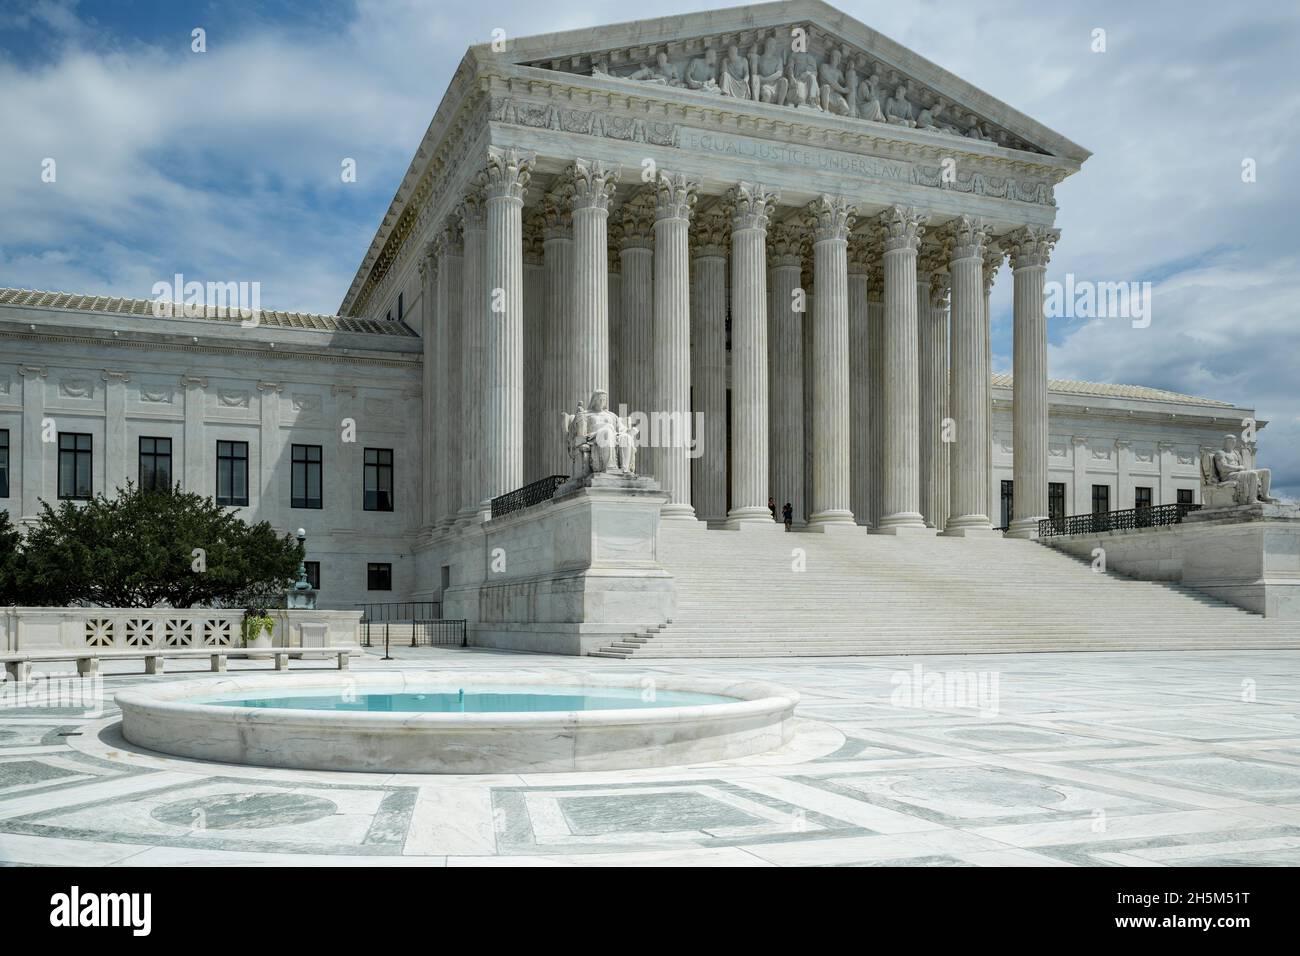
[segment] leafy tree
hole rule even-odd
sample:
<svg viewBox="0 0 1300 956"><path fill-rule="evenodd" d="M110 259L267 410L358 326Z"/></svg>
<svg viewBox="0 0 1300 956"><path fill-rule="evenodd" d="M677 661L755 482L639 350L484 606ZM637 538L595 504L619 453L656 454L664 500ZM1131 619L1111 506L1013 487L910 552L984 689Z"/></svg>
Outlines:
<svg viewBox="0 0 1300 956"><path fill-rule="evenodd" d="M16 577L21 535L12 525L7 511L0 511L0 606L16 605L18 596Z"/></svg>
<svg viewBox="0 0 1300 956"><path fill-rule="evenodd" d="M81 505L65 500L56 510L43 501L40 518L24 540L17 581L18 591L28 602L44 605L82 602L113 607L193 606L223 604L251 588L271 592L292 584L302 549L291 535L278 535L266 521L251 526L212 499L175 488L163 490L140 490L129 482L112 500L101 494Z"/></svg>

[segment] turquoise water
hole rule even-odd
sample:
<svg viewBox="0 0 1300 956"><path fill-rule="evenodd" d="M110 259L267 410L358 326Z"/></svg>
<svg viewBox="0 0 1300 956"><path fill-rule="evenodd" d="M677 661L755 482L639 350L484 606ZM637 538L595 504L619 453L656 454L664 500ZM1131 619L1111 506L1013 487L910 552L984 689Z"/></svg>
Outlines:
<svg viewBox="0 0 1300 956"><path fill-rule="evenodd" d="M450 713L557 712L626 709L645 709L735 703L737 699L714 695L658 690L652 694L639 688L597 688L573 686L555 689L494 687L465 690L462 697L459 690L412 693L356 693L344 696L342 692L256 698L223 699L204 702L219 706L277 709L297 709L337 712Z"/></svg>

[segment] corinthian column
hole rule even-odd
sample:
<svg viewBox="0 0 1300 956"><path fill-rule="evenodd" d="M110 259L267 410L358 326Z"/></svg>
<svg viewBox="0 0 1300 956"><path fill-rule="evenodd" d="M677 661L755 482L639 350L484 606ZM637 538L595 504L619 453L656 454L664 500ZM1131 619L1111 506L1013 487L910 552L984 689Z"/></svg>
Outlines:
<svg viewBox="0 0 1300 956"><path fill-rule="evenodd" d="M483 403L485 411L483 442L485 448L484 487L480 508L490 517L491 499L523 486L523 311L522 210L533 158L514 149L489 148L486 189L486 252L487 298Z"/></svg>
<svg viewBox="0 0 1300 956"><path fill-rule="evenodd" d="M1000 246L989 244L983 254L983 307L981 316L983 343L982 353L985 357L989 372L985 386L986 425L988 455L986 474L986 488L985 492L989 516L1000 515L1000 487L995 485L993 478L992 438L993 432L993 408L991 336L991 290L1006 254Z"/></svg>
<svg viewBox="0 0 1300 956"><path fill-rule="evenodd" d="M623 341L621 259L622 224L619 218L612 216L607 225L608 240L606 249L609 322L609 388L611 408L617 414L619 403L623 401L625 396L623 364L626 346Z"/></svg>
<svg viewBox="0 0 1300 956"><path fill-rule="evenodd" d="M443 349L437 355L442 383L438 413L446 423L464 422L464 403L463 347L464 323L462 295L463 279L463 251L459 220L452 216L434 240L434 252L438 262L439 281L436 286L437 302L435 307L438 314L445 316L446 330ZM449 426L441 431L442 440L435 454L435 466L440 470L443 491L438 527L444 529L454 526L462 500L462 475L461 428Z"/></svg>
<svg viewBox="0 0 1300 956"><path fill-rule="evenodd" d="M570 378L585 403L595 389L609 390L609 351L607 231L608 204L614 193L619 171L598 161L577 160L572 170L574 313L573 337L565 344L572 352Z"/></svg>
<svg viewBox="0 0 1300 956"><path fill-rule="evenodd" d="M572 218L569 197L572 185L563 183L543 199L543 238L546 299L541 347L534 360L540 360L543 366L541 400L543 407L540 420L541 476L569 474L570 468L562 437L562 414L574 410L579 397L568 378L568 347L572 342L572 317L574 309L573 248Z"/></svg>
<svg viewBox="0 0 1300 956"><path fill-rule="evenodd" d="M655 212L654 309L654 368L656 397L652 410L659 415L660 427L652 428L657 476L669 498L662 511L662 518L694 520L690 483L690 455L693 436L690 396L690 281L688 233L691 211L697 197L698 184L680 175L660 174Z"/></svg>
<svg viewBox="0 0 1300 956"><path fill-rule="evenodd" d="M884 268L879 243L871 243L872 257L868 275L867 300L868 342L867 369L868 385L867 418L864 423L868 442L868 507L867 516L869 527L878 529L883 515L885 454L884 445L885 424L884 409L885 366L884 331Z"/></svg>
<svg viewBox="0 0 1300 956"><path fill-rule="evenodd" d="M894 533L927 530L920 511L918 341L916 258L927 217L911 207L894 206L880 215L879 226L882 233L884 268L884 338L885 364L884 403L884 482L883 513L877 533Z"/></svg>
<svg viewBox="0 0 1300 956"><path fill-rule="evenodd" d="M524 484L529 483L551 473L543 469L546 416L546 408L543 400L546 285L543 236L544 220L539 210L526 208L523 223L523 356L524 424Z"/></svg>
<svg viewBox="0 0 1300 956"><path fill-rule="evenodd" d="M821 530L834 525L854 526L850 503L849 420L850 408L849 379L849 303L847 265L847 240L856 207L843 198L824 194L810 205L808 213L813 235L814 281L816 292L814 307L814 359L817 372L813 382L813 511L809 527Z"/></svg>
<svg viewBox="0 0 1300 956"><path fill-rule="evenodd" d="M948 281L942 248L928 244L919 257L918 274L918 328L920 420L919 437L919 458L921 481L921 511L927 526L942 530L946 517L948 485L946 444L943 439L943 421L947 417L948 361L947 307Z"/></svg>
<svg viewBox="0 0 1300 956"><path fill-rule="evenodd" d="M621 244L622 291L622 395L612 397L619 409L626 408L626 413L641 417L641 446L637 451L636 469L640 474L656 475L655 450L649 444L651 434L647 417L654 405L654 207L650 197L639 196L625 202L621 209L623 236Z"/></svg>
<svg viewBox="0 0 1300 956"><path fill-rule="evenodd" d="M1031 225L1006 236L1013 272L1013 454L1014 516L1007 534L1013 537L1036 537L1038 522L1047 516L1048 468L1047 333L1044 309L1044 275L1052 248L1059 235L1057 230Z"/></svg>
<svg viewBox="0 0 1300 956"><path fill-rule="evenodd" d="M483 400L485 330L487 323L486 281L484 268L486 235L483 177L479 176L470 187L458 209L464 244L461 353L462 369L463 420L466 434L475 438L463 444L461 462L461 504L458 521L465 524L475 521L484 488L483 436L486 425Z"/></svg>
<svg viewBox="0 0 1300 956"><path fill-rule="evenodd" d="M868 525L870 510L870 470L869 423L871 415L870 378L869 370L870 354L873 344L870 339L868 302L870 257L869 243L864 235L850 237L847 254L849 330L849 429L850 508L858 525Z"/></svg>
<svg viewBox="0 0 1300 956"><path fill-rule="evenodd" d="M732 504L727 525L738 528L750 525L777 528L767 508L768 454L768 427L766 229L778 194L761 185L741 182L731 189L727 197L732 219L732 349L733 378L732 399Z"/></svg>
<svg viewBox="0 0 1300 956"><path fill-rule="evenodd" d="M804 431L805 425L803 328L806 315L805 293L801 285L802 264L807 237L806 232L792 224L780 223L771 227L767 242L771 271L768 334L770 415L769 437L770 459L770 495L776 500L778 517L785 502L791 503L794 523L801 526L806 523L804 475Z"/></svg>
<svg viewBox="0 0 1300 956"><path fill-rule="evenodd" d="M988 396L991 388L991 373L985 335L984 308L984 259L990 236L988 227L980 220L962 215L947 225L941 235L946 247L951 289L951 359L949 405L954 427L950 452L950 514L944 534L958 536L992 532L986 510L989 500L988 480L990 449Z"/></svg>
<svg viewBox="0 0 1300 956"><path fill-rule="evenodd" d="M726 315L727 304L726 257L730 230L725 217L717 213L695 218L691 246L693 277L691 293L691 380L694 411L703 427L697 435L692 463L692 491L695 510L701 520L723 520L726 514Z"/></svg>

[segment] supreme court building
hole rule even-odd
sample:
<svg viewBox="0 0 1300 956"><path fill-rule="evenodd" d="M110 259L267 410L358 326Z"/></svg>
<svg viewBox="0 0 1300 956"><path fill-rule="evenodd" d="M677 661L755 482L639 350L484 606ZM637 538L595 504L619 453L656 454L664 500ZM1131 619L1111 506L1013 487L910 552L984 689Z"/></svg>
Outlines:
<svg viewBox="0 0 1300 956"><path fill-rule="evenodd" d="M1222 402L1134 386L1048 381L1044 279L1057 237L1054 188L1089 158L1084 148L818 0L794 0L478 45L467 50L335 317L268 312L255 328L205 315L156 319L143 301L9 290L0 293L0 424L5 441L3 498L17 518L64 492L64 451L75 469L80 446L40 442L41 423L52 415L90 451L87 489L112 491L163 438L183 483L287 529L307 525L324 607L387 599L455 599L460 617L516 620L548 611L500 611L555 570L557 546L517 529L516 550L551 554L506 596L487 597L492 527L515 518L493 517L492 501L571 470L561 418L600 390L641 430L636 471L660 483L656 521L735 542L776 531L768 505L791 503L797 531L908 536L1033 536L1042 517L1097 509L1107 510L1196 499L1198 453L1254 411ZM1013 374L995 376L990 365L989 292L999 276L1014 284ZM341 420L355 421L360 438L340 444ZM606 524L599 533L608 557L619 534ZM616 572L655 563L640 551Z"/></svg>

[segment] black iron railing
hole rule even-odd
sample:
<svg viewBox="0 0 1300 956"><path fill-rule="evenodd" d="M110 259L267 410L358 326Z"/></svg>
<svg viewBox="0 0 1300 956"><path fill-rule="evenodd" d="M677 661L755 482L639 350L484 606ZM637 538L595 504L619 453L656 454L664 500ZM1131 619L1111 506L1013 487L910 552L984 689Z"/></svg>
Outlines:
<svg viewBox="0 0 1300 956"><path fill-rule="evenodd" d="M495 518L551 500L559 486L569 479L566 475L554 475L533 482L520 488L495 498L491 502L491 516Z"/></svg>
<svg viewBox="0 0 1300 956"><path fill-rule="evenodd" d="M1171 504L1043 519L1039 522L1039 537L1081 534L1093 534L1111 531L1137 529L1169 525L1180 523L1187 514L1201 508L1200 504Z"/></svg>
<svg viewBox="0 0 1300 956"><path fill-rule="evenodd" d="M427 601L420 602L358 603L363 615L361 623L362 647L411 646L454 646L463 647L467 645L466 621L441 618L442 602Z"/></svg>
<svg viewBox="0 0 1300 956"><path fill-rule="evenodd" d="M423 602L381 602L359 603L354 605L362 610L362 622L380 623L388 621L403 621L437 619L441 617L441 601L425 601Z"/></svg>

